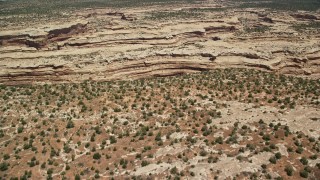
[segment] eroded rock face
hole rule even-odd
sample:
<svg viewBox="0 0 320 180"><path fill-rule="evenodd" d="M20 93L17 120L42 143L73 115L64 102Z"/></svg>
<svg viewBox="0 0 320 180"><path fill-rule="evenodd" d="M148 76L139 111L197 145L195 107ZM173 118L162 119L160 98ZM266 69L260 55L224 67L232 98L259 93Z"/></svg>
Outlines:
<svg viewBox="0 0 320 180"><path fill-rule="evenodd" d="M149 19L151 13L154 9L150 8L145 10L125 10L118 12L103 10L92 10L88 12L79 12L70 22L66 22L59 26L51 22L40 24L36 27L23 28L12 31L8 29L0 32L0 83L11 84L51 82L81 82L90 78L99 81L143 78L153 76L166 76L184 73L204 71L216 68L233 67L240 67L255 68L287 74L306 75L313 77L320 77L320 55L319 34L314 31L308 32L297 32L292 26L298 23L300 18L305 23L306 19L316 21L317 15L294 15L287 13L268 14L268 12L251 11L240 11L210 12L203 13L201 17L179 18L169 17L169 19ZM175 12L176 9L166 8L166 12Z"/></svg>
<svg viewBox="0 0 320 180"><path fill-rule="evenodd" d="M62 28L57 27L56 29L50 29L47 33L45 29L41 32L31 32L33 33L26 32L22 31L24 30L13 32L12 34L8 34L9 32L5 32L5 33L9 35L4 35L0 34L0 44L3 46L25 46L33 48L40 49L46 47L47 45L48 44L59 41L66 40L71 37L72 37L81 33L84 33L86 28L87 23L75 23L77 24L72 24L70 25L66 24L65 27L60 27Z"/></svg>
<svg viewBox="0 0 320 180"><path fill-rule="evenodd" d="M292 14L291 16L298 19L302 19L313 20L318 20L318 17L314 15L310 14L303 13L299 14L301 13L295 13L297 14Z"/></svg>

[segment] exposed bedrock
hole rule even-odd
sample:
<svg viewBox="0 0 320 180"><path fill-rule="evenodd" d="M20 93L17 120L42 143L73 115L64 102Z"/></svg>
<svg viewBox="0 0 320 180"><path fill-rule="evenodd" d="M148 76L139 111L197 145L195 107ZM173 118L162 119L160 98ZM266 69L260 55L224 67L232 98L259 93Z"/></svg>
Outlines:
<svg viewBox="0 0 320 180"><path fill-rule="evenodd" d="M32 47L38 49L45 47L48 44L56 41L60 41L65 40L80 33L81 33L85 32L87 24L77 23L78 24L71 25L67 27L63 27L55 29L49 30L48 32L44 31L40 33L36 32L33 32L29 34L28 32L18 31L8 35L4 35L0 34L0 44L3 46L23 46Z"/></svg>
<svg viewBox="0 0 320 180"><path fill-rule="evenodd" d="M310 14L303 14L295 13L297 14L292 14L291 16L298 19L303 19L312 20L316 20L319 18L317 16Z"/></svg>
<svg viewBox="0 0 320 180"><path fill-rule="evenodd" d="M79 19L60 25L38 25L40 27L0 32L0 83L9 84L22 84L50 82L62 83L67 82L81 82L89 79L101 81L144 78L157 76L168 76L186 73L205 71L217 68L252 68L279 73L315 77L320 77L320 37L316 34L307 34L299 33L291 28L292 23L292 19L315 19L311 16L281 15L260 15L256 13L244 12L233 12L222 17L217 13L206 19L189 19L157 22L152 20L144 19L144 13L131 11L127 13L118 12L114 13L99 12L95 13L90 11ZM248 26L255 27L257 32L245 32ZM285 18L290 19L286 23Z"/></svg>
<svg viewBox="0 0 320 180"><path fill-rule="evenodd" d="M215 56L211 54L200 53L200 54L189 55L185 54L175 54L158 56L158 55L147 57L141 59L127 60L121 60L109 62L105 60L98 62L92 62L95 60L84 61L77 63L69 63L43 66L17 67L6 68L0 71L0 83L9 84L26 84L44 82L50 83L51 82L81 82L88 79L99 81L119 80L128 79L134 79L152 77L169 76L187 73L211 70L217 68L226 68L230 67L243 68L253 68L268 71L272 71L286 74L303 75L319 75L320 73L319 67L320 63L320 59L311 61L304 59L300 60L296 58L289 60L282 61L284 60L263 61L263 59L252 59L252 57L259 57L253 54L232 54Z"/></svg>

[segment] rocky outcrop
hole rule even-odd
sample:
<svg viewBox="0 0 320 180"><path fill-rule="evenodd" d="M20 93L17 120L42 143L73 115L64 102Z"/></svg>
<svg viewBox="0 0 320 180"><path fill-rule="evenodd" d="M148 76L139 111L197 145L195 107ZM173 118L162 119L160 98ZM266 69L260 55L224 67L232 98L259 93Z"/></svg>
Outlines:
<svg viewBox="0 0 320 180"><path fill-rule="evenodd" d="M16 34L4 35L0 35L0 44L3 46L25 46L32 47L38 49L45 47L47 44L52 43L59 41L65 40L78 34L85 32L87 24L78 23L67 27L58 28L47 31L49 32L42 31L44 32L39 32L39 34L30 34L26 33L16 32Z"/></svg>
<svg viewBox="0 0 320 180"><path fill-rule="evenodd" d="M252 68L280 73L316 77L320 77L320 55L319 36L315 34L299 34L288 27L287 32L283 28L292 26L291 21L286 22L273 19L293 19L290 15L282 16L259 14L242 11L225 13L225 18L219 17L220 13L208 17L218 17L214 19L204 19L176 20L161 22L142 18L149 12L138 11L107 13L102 10L98 12L87 12L91 16L79 15L75 16L86 19L60 25L45 25L34 28L0 32L0 83L9 84L21 84L49 82L81 82L88 79L102 81L143 78L157 76L166 76L187 73L205 71L217 68L235 67L240 68ZM246 32L245 28L249 26L253 27L268 24L269 28L262 32ZM140 17L132 22L129 17Z"/></svg>
<svg viewBox="0 0 320 180"><path fill-rule="evenodd" d="M291 14L291 16L297 19L301 19L312 20L318 20L318 17L314 15L310 14L303 14L297 13L295 14Z"/></svg>
<svg viewBox="0 0 320 180"><path fill-rule="evenodd" d="M212 32L224 32L226 31L229 32L227 31L231 32L236 31L236 27L234 26L221 26L219 27L206 27L204 28L207 33Z"/></svg>
<svg viewBox="0 0 320 180"><path fill-rule="evenodd" d="M130 16L123 14L121 17L122 20L131 21L137 20L136 19L136 17Z"/></svg>
<svg viewBox="0 0 320 180"><path fill-rule="evenodd" d="M43 36L39 36L33 37L35 36L31 36L28 34L23 34L21 35L7 35L1 36L0 34L0 43L2 46L6 46L15 45L13 46L25 45L29 47L33 47L38 49L39 48L44 46L45 45L44 40L45 42L45 37Z"/></svg>
<svg viewBox="0 0 320 180"><path fill-rule="evenodd" d="M65 39L81 33L83 33L87 30L86 29L87 24L78 23L69 27L58 29L54 29L49 31L47 36L46 38L52 41L54 41L65 40Z"/></svg>
<svg viewBox="0 0 320 180"><path fill-rule="evenodd" d="M265 22L270 23L274 23L272 19L268 17L261 17L260 19Z"/></svg>

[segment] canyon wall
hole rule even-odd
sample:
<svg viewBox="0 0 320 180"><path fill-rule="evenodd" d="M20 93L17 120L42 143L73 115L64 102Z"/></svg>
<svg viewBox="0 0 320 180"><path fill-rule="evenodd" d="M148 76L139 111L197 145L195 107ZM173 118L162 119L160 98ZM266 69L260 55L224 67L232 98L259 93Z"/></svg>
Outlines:
<svg viewBox="0 0 320 180"><path fill-rule="evenodd" d="M13 30L7 28L0 32L0 83L7 84L22 84L52 82L81 82L89 79L99 81L131 79L159 76L166 76L184 73L204 71L216 68L236 67L255 68L279 73L315 77L320 77L320 36L317 29L310 30L306 29L302 32L293 28L295 24L318 22L318 14L292 14L283 12L272 13L259 10L241 11L230 10L223 12L210 12L202 13L202 17L178 18L170 18L169 20L155 19L149 18L156 9L140 10L133 9L116 12L101 9L84 11L74 14L68 22L42 22L37 25ZM167 12L178 11L175 9L166 9Z"/></svg>

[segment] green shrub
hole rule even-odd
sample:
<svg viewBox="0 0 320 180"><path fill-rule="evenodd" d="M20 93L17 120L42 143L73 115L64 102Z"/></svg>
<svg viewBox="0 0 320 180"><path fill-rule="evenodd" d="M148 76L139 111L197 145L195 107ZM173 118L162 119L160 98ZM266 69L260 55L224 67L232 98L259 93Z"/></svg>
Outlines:
<svg viewBox="0 0 320 180"><path fill-rule="evenodd" d="M300 176L304 178L308 178L308 172L304 170L303 170L301 171L300 172Z"/></svg>
<svg viewBox="0 0 320 180"><path fill-rule="evenodd" d="M271 157L269 160L271 163L276 164L277 159L275 158L277 157Z"/></svg>
<svg viewBox="0 0 320 180"><path fill-rule="evenodd" d="M0 170L2 171L6 171L8 168L9 164L7 162L4 162L0 163Z"/></svg>
<svg viewBox="0 0 320 180"><path fill-rule="evenodd" d="M109 139L111 144L113 144L117 142L116 138L114 136L110 136L110 138Z"/></svg>
<svg viewBox="0 0 320 180"><path fill-rule="evenodd" d="M75 175L75 180L81 180L81 176L78 174Z"/></svg>
<svg viewBox="0 0 320 180"><path fill-rule="evenodd" d="M281 159L281 153L279 152L278 151L275 155L276 159Z"/></svg>
<svg viewBox="0 0 320 180"><path fill-rule="evenodd" d="M98 160L102 157L101 156L99 153L95 153L93 156L93 159Z"/></svg>
<svg viewBox="0 0 320 180"><path fill-rule="evenodd" d="M22 133L24 128L22 127L24 126L19 126L21 127L18 127L17 131L18 133Z"/></svg>
<svg viewBox="0 0 320 180"><path fill-rule="evenodd" d="M300 160L300 161L303 165L307 165L308 163L308 161L306 157L302 157Z"/></svg>
<svg viewBox="0 0 320 180"><path fill-rule="evenodd" d="M147 161L143 160L141 163L142 168L143 167L148 165L150 163Z"/></svg>
<svg viewBox="0 0 320 180"><path fill-rule="evenodd" d="M292 176L294 171L293 167L291 165L287 165L285 168L285 170L288 176Z"/></svg>
<svg viewBox="0 0 320 180"><path fill-rule="evenodd" d="M3 157L4 160L6 160L10 158L10 155L8 154L4 154Z"/></svg>
<svg viewBox="0 0 320 180"><path fill-rule="evenodd" d="M299 147L296 149L296 153L301 154L303 152L303 148L301 147Z"/></svg>
<svg viewBox="0 0 320 180"><path fill-rule="evenodd" d="M70 120L69 120L66 126L66 128L69 128L67 129L72 128L74 127L74 123Z"/></svg>

